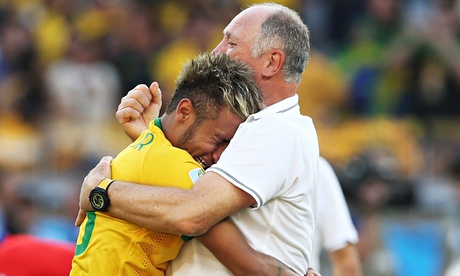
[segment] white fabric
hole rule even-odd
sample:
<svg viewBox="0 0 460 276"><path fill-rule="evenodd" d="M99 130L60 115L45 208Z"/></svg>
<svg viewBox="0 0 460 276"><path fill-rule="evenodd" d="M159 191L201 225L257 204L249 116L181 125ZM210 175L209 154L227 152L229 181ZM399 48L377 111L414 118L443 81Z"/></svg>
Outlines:
<svg viewBox="0 0 460 276"><path fill-rule="evenodd" d="M319 182L318 189L319 211L319 217L313 247L313 252L310 266L317 268L321 267L319 258L320 253L323 248L328 251L335 251L345 247L349 243L358 243L358 233L352 222L348 207L335 172L328 162L324 158L320 158L319 163Z"/></svg>
<svg viewBox="0 0 460 276"><path fill-rule="evenodd" d="M282 261L300 275L304 275L309 264L315 225L317 220L317 198L316 189L318 178L318 164L319 152L316 131L310 117L300 115L297 95L269 107L256 114L250 116L239 128L218 162L208 170L219 174L238 187L253 196L257 203L255 207L243 210L231 217L248 242L255 250L272 256ZM177 258L172 263L170 270L176 275L203 275L207 273L211 275L230 275L227 271L210 253L204 254L207 250L195 240L185 244Z"/></svg>

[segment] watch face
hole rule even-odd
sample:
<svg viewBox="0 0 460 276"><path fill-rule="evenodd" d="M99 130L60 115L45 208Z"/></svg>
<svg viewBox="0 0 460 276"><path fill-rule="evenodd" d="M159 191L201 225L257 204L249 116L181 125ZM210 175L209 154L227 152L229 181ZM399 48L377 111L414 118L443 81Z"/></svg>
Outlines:
<svg viewBox="0 0 460 276"><path fill-rule="evenodd" d="M93 193L92 197L91 198L91 204L93 207L93 208L98 210L102 208L104 205L104 198L101 194L97 193Z"/></svg>

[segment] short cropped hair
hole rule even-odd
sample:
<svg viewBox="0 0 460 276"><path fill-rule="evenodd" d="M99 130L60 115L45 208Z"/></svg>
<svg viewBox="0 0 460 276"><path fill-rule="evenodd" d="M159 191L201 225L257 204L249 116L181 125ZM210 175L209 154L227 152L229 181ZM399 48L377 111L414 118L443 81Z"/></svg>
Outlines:
<svg viewBox="0 0 460 276"><path fill-rule="evenodd" d="M260 91L253 78L253 70L247 65L224 54L215 54L205 53L197 56L185 64L176 82L176 88L169 104L166 109L166 113L174 112L181 100L185 98L190 99L194 107L198 122L205 120L210 120L217 119L222 108L227 107L233 113L237 115L244 120L250 115L259 111L264 108L263 98Z"/></svg>
<svg viewBox="0 0 460 276"><path fill-rule="evenodd" d="M298 13L293 10L281 5L273 3L264 3L262 4L255 4L249 7L254 7L258 6L265 7L272 7L274 10L261 25L259 32L252 48L252 55L258 57L272 49L281 49L285 54L285 63L283 67L283 74L285 81L291 83L293 82L300 83L302 74L309 60L310 44L310 34L308 28L302 20Z"/></svg>

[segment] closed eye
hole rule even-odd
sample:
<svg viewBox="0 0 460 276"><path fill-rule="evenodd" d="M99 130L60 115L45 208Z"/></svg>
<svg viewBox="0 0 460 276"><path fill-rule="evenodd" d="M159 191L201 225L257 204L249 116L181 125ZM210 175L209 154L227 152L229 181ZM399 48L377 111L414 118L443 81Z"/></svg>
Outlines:
<svg viewBox="0 0 460 276"><path fill-rule="evenodd" d="M227 139L222 137L217 137L215 138L216 144L216 145L220 145L229 144L230 142L231 141Z"/></svg>

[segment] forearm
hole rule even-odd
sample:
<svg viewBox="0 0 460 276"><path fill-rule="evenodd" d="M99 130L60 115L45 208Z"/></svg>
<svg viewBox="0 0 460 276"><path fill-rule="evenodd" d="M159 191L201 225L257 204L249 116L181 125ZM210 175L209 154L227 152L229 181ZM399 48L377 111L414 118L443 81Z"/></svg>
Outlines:
<svg viewBox="0 0 460 276"><path fill-rule="evenodd" d="M113 216L133 222L153 230L158 231L193 236L203 234L211 227L233 213L254 204L255 200L249 195L236 187L217 174L210 172L201 177L192 189L187 190L178 188L151 186L137 185L115 181L108 190L111 203L108 211Z"/></svg>
<svg viewBox="0 0 460 276"><path fill-rule="evenodd" d="M350 275L359 276L363 275L362 272L361 261L357 249L355 245L350 243L345 247L339 250L330 253L330 258L333 269L333 276L343 276Z"/></svg>
<svg viewBox="0 0 460 276"><path fill-rule="evenodd" d="M197 237L200 242L210 250L213 255L236 276L243 275L297 275L281 262L274 258L256 251L247 243L244 237L230 219L227 219L211 228L208 232L201 236Z"/></svg>
<svg viewBox="0 0 460 276"><path fill-rule="evenodd" d="M108 211L112 216L132 222L156 231L193 236L201 234L218 221L204 215L196 204L191 199L190 190L166 187L151 186L115 181L111 186L109 190L109 196L111 203Z"/></svg>

